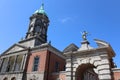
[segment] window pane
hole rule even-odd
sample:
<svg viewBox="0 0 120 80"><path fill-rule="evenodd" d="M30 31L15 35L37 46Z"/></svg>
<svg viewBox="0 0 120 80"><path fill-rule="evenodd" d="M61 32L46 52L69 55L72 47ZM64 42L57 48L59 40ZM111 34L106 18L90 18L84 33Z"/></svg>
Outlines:
<svg viewBox="0 0 120 80"><path fill-rule="evenodd" d="M34 64L38 64L39 60L39 57L36 57L34 61Z"/></svg>
<svg viewBox="0 0 120 80"><path fill-rule="evenodd" d="M33 71L37 71L38 70L39 58L40 57L35 57L34 59L33 70Z"/></svg>
<svg viewBox="0 0 120 80"><path fill-rule="evenodd" d="M34 71L37 71L38 65L34 65Z"/></svg>
<svg viewBox="0 0 120 80"><path fill-rule="evenodd" d="M59 63L57 61L55 64L55 72L58 72L59 70Z"/></svg>

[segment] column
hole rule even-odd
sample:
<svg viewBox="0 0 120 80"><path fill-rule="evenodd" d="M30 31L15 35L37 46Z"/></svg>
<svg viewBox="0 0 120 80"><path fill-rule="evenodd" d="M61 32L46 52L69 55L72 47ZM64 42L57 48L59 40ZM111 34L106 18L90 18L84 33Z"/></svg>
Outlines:
<svg viewBox="0 0 120 80"><path fill-rule="evenodd" d="M3 63L3 59L1 59L0 66L0 73L1 71L2 65Z"/></svg>
<svg viewBox="0 0 120 80"><path fill-rule="evenodd" d="M73 71L73 80L75 80L75 71Z"/></svg>
<svg viewBox="0 0 120 80"><path fill-rule="evenodd" d="M15 59L12 69L12 71L15 71L15 68L18 55L15 55Z"/></svg>
<svg viewBox="0 0 120 80"><path fill-rule="evenodd" d="M8 70L8 66L10 57L8 57L8 59L4 68L6 68L5 71L5 72L9 72L6 70Z"/></svg>
<svg viewBox="0 0 120 80"><path fill-rule="evenodd" d="M20 70L23 70L23 66L25 58L25 53L22 58L22 60Z"/></svg>
<svg viewBox="0 0 120 80"><path fill-rule="evenodd" d="M27 58L27 54L26 53L23 57L21 64L20 70L22 70L20 71L24 70Z"/></svg>

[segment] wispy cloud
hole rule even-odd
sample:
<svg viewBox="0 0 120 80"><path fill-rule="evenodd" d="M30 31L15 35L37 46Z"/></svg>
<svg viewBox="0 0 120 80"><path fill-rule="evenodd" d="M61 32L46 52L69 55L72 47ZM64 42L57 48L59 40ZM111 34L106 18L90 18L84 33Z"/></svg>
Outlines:
<svg viewBox="0 0 120 80"><path fill-rule="evenodd" d="M66 17L61 19L60 20L61 23L65 23L69 21L72 21L72 18L70 17Z"/></svg>

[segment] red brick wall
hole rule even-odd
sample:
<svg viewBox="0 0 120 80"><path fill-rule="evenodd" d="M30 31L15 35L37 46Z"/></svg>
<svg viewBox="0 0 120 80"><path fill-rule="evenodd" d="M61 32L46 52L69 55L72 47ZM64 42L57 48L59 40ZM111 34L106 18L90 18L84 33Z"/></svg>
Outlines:
<svg viewBox="0 0 120 80"><path fill-rule="evenodd" d="M48 76L49 80L55 80L57 79L52 79L52 77L55 76L51 74L54 72L55 72L55 63L58 62L60 64L59 69L59 71L63 71L64 69L65 63L65 59L62 58L55 54L51 52L49 52L49 58L51 58L47 61L49 61L49 68L48 66L49 74L49 78Z"/></svg>
<svg viewBox="0 0 120 80"><path fill-rule="evenodd" d="M31 54L29 57L28 62L27 71L28 73L32 72L34 60L35 57L38 56L40 57L38 72L44 72L42 71L46 72L44 78L45 76L45 80L53 80L52 77L52 73L55 72L55 63L58 62L60 64L59 69L61 71L65 70L64 69L65 63L65 59L64 59L53 53L49 51L45 50L44 51L40 51L32 53ZM61 74L60 76L62 77Z"/></svg>
<svg viewBox="0 0 120 80"><path fill-rule="evenodd" d="M113 72L114 80L120 80L120 71L118 72Z"/></svg>
<svg viewBox="0 0 120 80"><path fill-rule="evenodd" d="M50 67L49 71L51 72L55 72L55 63L58 62L60 64L59 69L59 71L63 71L64 70L65 60L61 58L53 53L48 53L51 54L50 60L50 64L49 69Z"/></svg>
<svg viewBox="0 0 120 80"><path fill-rule="evenodd" d="M28 61L28 65L27 72L32 72L34 60L34 57L39 56L40 57L39 61L39 65L38 70L39 72L44 71L45 71L45 66L46 62L47 58L46 60L47 56L47 51L38 51L40 52L35 52L31 54Z"/></svg>

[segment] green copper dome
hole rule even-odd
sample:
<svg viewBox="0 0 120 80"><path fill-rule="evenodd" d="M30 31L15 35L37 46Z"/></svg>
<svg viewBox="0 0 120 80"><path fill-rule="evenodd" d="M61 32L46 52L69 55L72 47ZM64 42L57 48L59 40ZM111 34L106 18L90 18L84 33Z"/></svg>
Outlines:
<svg viewBox="0 0 120 80"><path fill-rule="evenodd" d="M35 13L36 15L36 13L40 13L47 16L47 14L45 12L44 8L44 4L42 4L40 8L41 9L36 10Z"/></svg>

